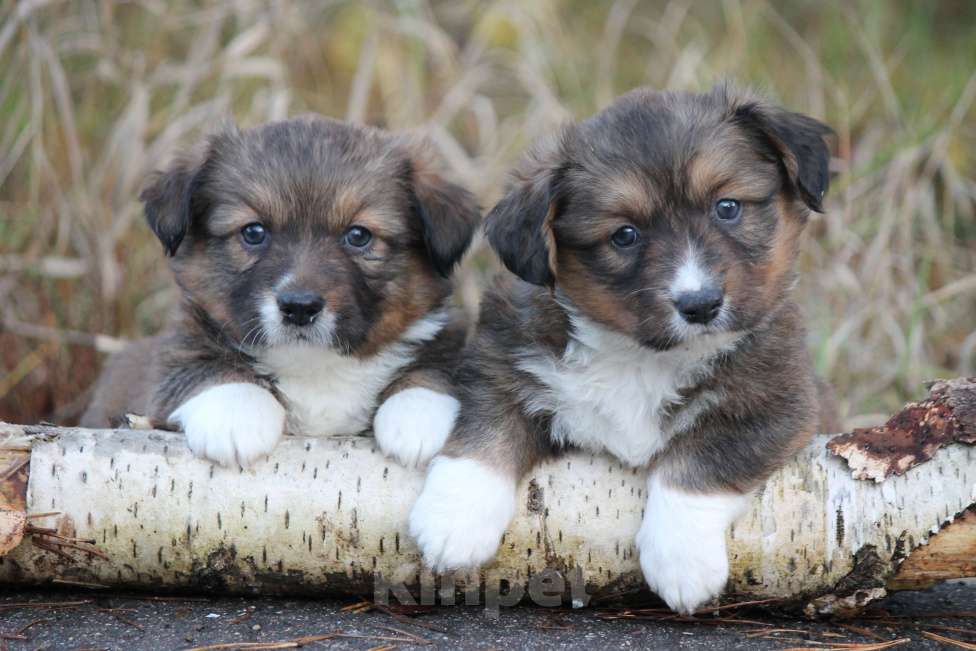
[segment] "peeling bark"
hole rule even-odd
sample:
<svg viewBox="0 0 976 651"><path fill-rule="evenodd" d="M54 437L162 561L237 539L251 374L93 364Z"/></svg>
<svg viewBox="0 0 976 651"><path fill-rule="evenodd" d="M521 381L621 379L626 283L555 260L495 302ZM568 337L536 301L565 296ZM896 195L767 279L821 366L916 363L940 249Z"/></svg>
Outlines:
<svg viewBox="0 0 976 651"><path fill-rule="evenodd" d="M28 440L32 446L23 512L56 512L36 521L52 536L45 545L22 543L0 560L0 581L26 583L59 581L160 590L203 590L224 593L299 594L346 593L373 595L376 577L401 580L416 594L424 578L416 548L407 534L406 519L424 476L384 458L370 438L285 438L271 458L250 471L224 469L192 457L180 434L153 431L61 429L0 424L0 440ZM770 480L749 511L729 532L731 575L728 598L780 598L808 608L810 614L841 613L884 594L887 589L913 583L898 573L932 534L976 502L976 447L956 445L941 448L930 461L880 483L853 480L843 461L827 452L821 435ZM479 582L499 577L522 587L548 569L570 582L578 576L590 597L607 597L643 587L634 541L644 509L645 475L606 456L575 453L537 468L521 485L517 515L505 536L495 563L473 576ZM928 566L927 581L970 571L971 563ZM935 547L952 538L953 525L932 539Z"/></svg>
<svg viewBox="0 0 976 651"><path fill-rule="evenodd" d="M856 429L851 433L837 436L828 443L828 448L834 453L846 459L855 479L872 479L879 482L894 474L902 474L910 468L929 460L940 447L956 442L971 444L976 443L976 378L960 378L952 380L934 382L930 388L930 395L926 400L910 403L881 427Z"/></svg>

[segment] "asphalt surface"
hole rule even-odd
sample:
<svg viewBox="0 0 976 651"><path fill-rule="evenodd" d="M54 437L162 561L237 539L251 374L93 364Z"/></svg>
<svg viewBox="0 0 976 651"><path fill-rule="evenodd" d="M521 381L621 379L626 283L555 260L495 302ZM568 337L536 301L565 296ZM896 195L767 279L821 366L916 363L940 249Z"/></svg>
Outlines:
<svg viewBox="0 0 976 651"><path fill-rule="evenodd" d="M300 641L305 648L371 649L384 648L542 649L561 648L595 649L622 648L686 649L783 649L801 647L829 649L831 644L876 643L882 640L905 640L900 649L929 649L950 648L921 634L925 631L976 644L976 585L953 582L925 591L899 593L877 604L858 620L816 622L782 616L761 607L732 609L695 621L677 621L662 613L648 613L643 620L626 618L620 610L519 608L502 609L496 618L487 617L481 608L442 607L413 612L359 611L353 601L253 598L158 597L85 592L8 591L0 593L0 640L10 649L106 649L130 651L181 649L260 642L271 648L271 643ZM302 637L326 635L327 639L301 641Z"/></svg>

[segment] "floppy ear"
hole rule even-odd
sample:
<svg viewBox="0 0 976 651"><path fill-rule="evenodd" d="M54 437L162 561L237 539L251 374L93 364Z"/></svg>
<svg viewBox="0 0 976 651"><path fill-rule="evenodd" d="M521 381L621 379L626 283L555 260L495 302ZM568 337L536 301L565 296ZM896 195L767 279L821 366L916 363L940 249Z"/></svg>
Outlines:
<svg viewBox="0 0 976 651"><path fill-rule="evenodd" d="M530 157L526 166L516 174L514 180L507 193L487 215L485 230L487 239L504 264L510 271L529 283L552 287L555 281L555 245L551 225L556 209L556 180L558 172L553 165L552 143L544 143L545 149L540 147Z"/></svg>
<svg viewBox="0 0 976 651"><path fill-rule="evenodd" d="M193 194L199 184L199 176L200 164L184 157L174 162L168 170L155 172L151 174L139 196L144 205L144 211L147 222L162 244L167 255L174 256L189 229L191 219Z"/></svg>
<svg viewBox="0 0 976 651"><path fill-rule="evenodd" d="M779 109L761 108L753 104L740 108L737 112L738 116L758 128L778 152L791 182L806 205L815 212L822 212L822 202L828 189L829 181L828 166L830 155L825 139L834 133L830 127L808 116Z"/></svg>
<svg viewBox="0 0 976 651"><path fill-rule="evenodd" d="M410 159L410 190L413 207L421 223L424 243L433 266L440 275L448 277L469 246L481 219L480 208L473 194L461 186L444 178L422 152L415 152Z"/></svg>

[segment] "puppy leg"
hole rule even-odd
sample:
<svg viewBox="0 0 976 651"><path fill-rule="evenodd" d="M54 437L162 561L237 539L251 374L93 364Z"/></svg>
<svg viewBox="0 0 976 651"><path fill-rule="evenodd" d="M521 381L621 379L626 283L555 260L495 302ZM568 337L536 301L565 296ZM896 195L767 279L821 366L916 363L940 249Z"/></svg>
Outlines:
<svg viewBox="0 0 976 651"><path fill-rule="evenodd" d="M406 467L421 467L442 449L453 429L460 407L459 401L449 393L446 379L440 383L426 382L411 382L409 377L406 382L399 384L394 392L385 399L374 416L373 430L379 449Z"/></svg>
<svg viewBox="0 0 976 651"><path fill-rule="evenodd" d="M499 405L511 400L502 398L492 404L490 391L486 390L478 399L465 398L455 435L448 443L443 453L431 461L424 487L410 514L409 529L419 548L427 565L439 571L477 567L493 558L504 533L515 512L515 498L518 481L543 455L542 437L535 424L513 409L507 413L499 410Z"/></svg>
<svg viewBox="0 0 976 651"><path fill-rule="evenodd" d="M720 595L727 581L729 569L726 545L726 532L733 521L745 511L750 495L734 492L697 493L669 483L661 472L652 471L647 484L647 501L644 518L636 539L642 570L650 588L675 611L688 614Z"/></svg>
<svg viewBox="0 0 976 651"><path fill-rule="evenodd" d="M729 527L749 506L753 492L806 441L815 419L808 393L793 385L788 398L772 398L770 402L750 404L752 416L738 415L735 427L728 427L728 412L717 411L699 416L697 428L676 436L652 468L648 480L648 496L644 519L636 540L643 572L651 588L675 610L688 613L720 595L728 579L726 536Z"/></svg>
<svg viewBox="0 0 976 651"><path fill-rule="evenodd" d="M285 410L279 401L266 389L255 384L244 382L235 382L208 387L184 402L169 415L168 419L186 433L188 445L195 455L225 466L239 465L246 467L273 450L283 433L285 421Z"/></svg>

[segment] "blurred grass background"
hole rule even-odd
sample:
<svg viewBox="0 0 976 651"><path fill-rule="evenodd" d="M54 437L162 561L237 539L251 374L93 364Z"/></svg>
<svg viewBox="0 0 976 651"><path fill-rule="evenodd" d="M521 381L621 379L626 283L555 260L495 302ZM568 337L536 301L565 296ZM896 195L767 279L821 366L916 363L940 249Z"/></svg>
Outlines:
<svg viewBox="0 0 976 651"><path fill-rule="evenodd" d="M513 162L532 139L566 120L588 116L634 85L702 90L727 77L755 86L783 104L829 122L838 135L827 214L813 218L804 249L798 295L810 320L810 345L820 371L836 386L848 425L872 423L920 392L926 378L976 373L976 4L965 0L933 2L773 2L764 0L588 2L584 0L331 2L272 0L94 2L88 1L3 0L0 12L0 419L70 423L80 414L104 356L130 338L158 331L175 296L159 246L143 223L136 197L142 178L228 113L244 126L308 111L384 126L424 130L460 177L491 207ZM471 306L494 262L482 246L461 272L461 296Z"/></svg>

